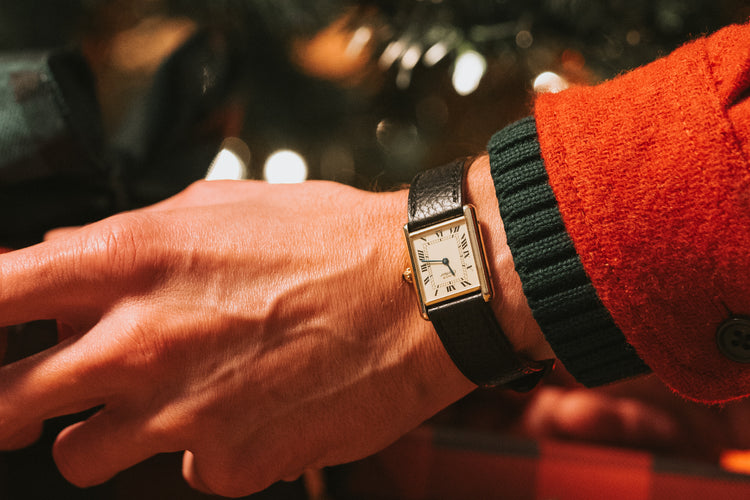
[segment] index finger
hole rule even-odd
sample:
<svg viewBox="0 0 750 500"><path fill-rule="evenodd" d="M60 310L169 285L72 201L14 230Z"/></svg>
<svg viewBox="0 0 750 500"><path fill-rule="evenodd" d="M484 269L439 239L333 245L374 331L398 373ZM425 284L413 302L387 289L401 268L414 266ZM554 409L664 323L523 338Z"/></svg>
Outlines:
<svg viewBox="0 0 750 500"><path fill-rule="evenodd" d="M90 311L92 307L100 308L113 294L120 281L112 279L117 270L133 263L135 241L132 228L121 219L111 218L104 221L29 247L0 255L0 325L10 325L45 319L61 319L76 320L75 315Z"/></svg>
<svg viewBox="0 0 750 500"><path fill-rule="evenodd" d="M61 310L74 304L75 294L70 293L72 289L71 282L75 281L74 274L75 267L70 249L58 243L46 242L27 248L0 255L0 325L10 325L45 319L54 319Z"/></svg>

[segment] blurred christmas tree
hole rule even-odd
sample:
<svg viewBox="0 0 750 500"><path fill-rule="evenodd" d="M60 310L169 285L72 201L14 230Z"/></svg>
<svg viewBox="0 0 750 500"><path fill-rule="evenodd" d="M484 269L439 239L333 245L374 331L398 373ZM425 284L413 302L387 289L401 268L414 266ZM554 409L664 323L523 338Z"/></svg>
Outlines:
<svg viewBox="0 0 750 500"><path fill-rule="evenodd" d="M209 49L222 64L196 64L184 71L207 72L219 86L204 106L218 106L228 99L241 108L244 126L240 132L253 153L252 175L260 178L264 160L277 149L295 149L306 159L311 177L330 178L367 186L374 179L384 186L409 180L417 169L482 149L488 136L496 129L528 112L533 79L543 71L553 71L572 81L595 82L657 58L693 37L748 18L750 9L745 1L733 0L409 0L77 0L61 9L59 2L48 0L35 3L9 3L0 8L0 46L15 48L61 45L80 38L104 39L116 32L154 17L189 19L197 30L212 33ZM121 125L122 114L132 107L130 89L121 86L138 80L129 75L104 90L105 125L112 130ZM456 62L466 53L479 57L465 60L474 73L456 89ZM154 189L140 198L142 203L167 193ZM159 161L154 155L141 158L152 166ZM195 175L194 169L186 169L185 179ZM195 156L201 162L207 161L204 154ZM207 119L200 112L193 119Z"/></svg>
<svg viewBox="0 0 750 500"><path fill-rule="evenodd" d="M48 224L74 224L163 199L203 176L224 135L239 135L251 149L250 176L261 179L269 157L281 150L292 150L307 169L307 178L331 179L364 187L389 187L409 181L417 170L482 150L493 131L529 113L535 77L549 71L570 82L593 83L657 58L693 37L748 18L750 7L742 0L358 0L77 0L62 4L49 0L32 3L7 2L0 7L0 48L8 51L81 44L96 77L105 140L102 183L117 183L85 220L85 203L69 218L64 211L45 211L32 222L19 218L17 225L31 228L27 238L37 238ZM32 201L33 184L8 188L17 199ZM59 185L61 193L81 182L73 179ZM49 212L60 216L51 222Z"/></svg>
<svg viewBox="0 0 750 500"><path fill-rule="evenodd" d="M187 16L236 36L237 45L242 47L250 77L245 88L250 96L247 134L260 157L268 155L264 148L287 147L299 150L310 163L312 175L362 184L376 178L384 185L408 181L417 169L481 150L490 134L505 124L527 113L533 79L543 71L555 71L572 81L595 82L662 56L692 37L747 18L750 12L746 2L735 0L530 0L522 2L507 0L329 0L317 1L169 0L169 13ZM467 89L456 89L456 63L463 54L479 55Z"/></svg>

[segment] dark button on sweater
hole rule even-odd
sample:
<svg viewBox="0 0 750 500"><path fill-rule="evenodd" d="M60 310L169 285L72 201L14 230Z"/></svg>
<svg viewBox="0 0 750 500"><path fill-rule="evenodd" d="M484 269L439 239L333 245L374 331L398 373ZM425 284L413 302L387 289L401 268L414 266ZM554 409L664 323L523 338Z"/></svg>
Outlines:
<svg viewBox="0 0 750 500"><path fill-rule="evenodd" d="M717 344L723 355L734 361L742 363L750 363L750 319L741 317L731 317L722 323L717 330Z"/></svg>

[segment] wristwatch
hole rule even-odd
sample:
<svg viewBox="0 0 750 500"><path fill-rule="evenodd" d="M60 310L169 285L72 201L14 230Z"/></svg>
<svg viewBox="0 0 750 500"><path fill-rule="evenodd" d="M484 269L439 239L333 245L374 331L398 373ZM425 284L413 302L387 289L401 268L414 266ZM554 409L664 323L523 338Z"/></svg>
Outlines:
<svg viewBox="0 0 750 500"><path fill-rule="evenodd" d="M458 160L447 165L422 172L415 177L410 188L408 204L408 221L404 228L411 265L404 274L415 286L423 318L431 321L445 349L460 371L470 380L480 386L503 386L519 391L527 391L535 386L552 365L551 361L538 362L525 359L516 353L499 325L490 304L493 292L480 230L473 206L464 203L465 160Z"/></svg>

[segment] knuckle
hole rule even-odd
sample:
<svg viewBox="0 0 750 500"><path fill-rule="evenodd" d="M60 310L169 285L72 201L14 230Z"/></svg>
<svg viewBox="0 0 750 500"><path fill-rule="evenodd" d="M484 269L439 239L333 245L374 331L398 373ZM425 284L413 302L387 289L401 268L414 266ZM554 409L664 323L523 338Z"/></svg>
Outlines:
<svg viewBox="0 0 750 500"><path fill-rule="evenodd" d="M141 316L135 311L125 308L122 315L132 313L130 318L117 317L120 329L103 358L105 363L118 367L122 376L139 386L144 393L149 393L154 380L162 380L173 366L165 356L167 349L163 344L162 336L155 329L154 324Z"/></svg>
<svg viewBox="0 0 750 500"><path fill-rule="evenodd" d="M115 219L111 224L108 231L104 235L102 243L103 247L103 253L106 257L107 263L113 270L125 273L131 272L134 268L137 261L138 247L138 239L135 234L133 226L120 219Z"/></svg>
<svg viewBox="0 0 750 500"><path fill-rule="evenodd" d="M169 409L158 412L149 419L145 425L146 433L152 441L160 443L163 448L170 450L185 449L188 442L188 435L192 428L192 423L189 415L169 405Z"/></svg>
<svg viewBox="0 0 750 500"><path fill-rule="evenodd" d="M142 237L135 217L130 214L124 214L110 218L92 227L83 243L84 247L79 255L87 262L99 262L100 270L108 274L127 275L133 272L137 266Z"/></svg>

